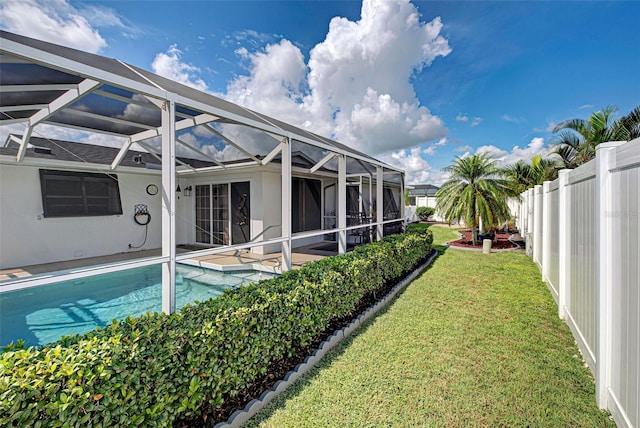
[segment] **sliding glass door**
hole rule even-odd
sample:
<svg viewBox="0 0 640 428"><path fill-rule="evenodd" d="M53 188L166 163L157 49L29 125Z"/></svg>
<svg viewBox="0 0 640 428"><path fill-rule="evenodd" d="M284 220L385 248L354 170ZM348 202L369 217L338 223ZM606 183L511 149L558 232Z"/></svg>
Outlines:
<svg viewBox="0 0 640 428"><path fill-rule="evenodd" d="M195 185L195 239L197 244L212 245L225 245L243 243L249 241L250 229L250 203L249 182L238 182L240 183L209 184Z"/></svg>

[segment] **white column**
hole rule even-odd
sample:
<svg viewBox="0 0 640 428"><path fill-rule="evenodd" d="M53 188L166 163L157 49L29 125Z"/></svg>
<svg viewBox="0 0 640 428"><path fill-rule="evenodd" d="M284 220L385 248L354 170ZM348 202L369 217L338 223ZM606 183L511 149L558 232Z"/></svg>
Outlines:
<svg viewBox="0 0 640 428"><path fill-rule="evenodd" d="M382 167L378 166L376 168L376 194L377 204L376 208L377 230L377 240L381 240L383 237L383 227L382 222L384 217L383 192L384 175Z"/></svg>
<svg viewBox="0 0 640 428"><path fill-rule="evenodd" d="M551 228L551 221L557 221L557 219L551 219L551 203L550 205L551 194L549 189L551 182L549 181L545 181L542 186L542 198L543 204L542 221L542 254L541 265L542 279L548 283L550 282L548 277L551 260L551 238L550 234ZM555 288L557 284L551 285Z"/></svg>
<svg viewBox="0 0 640 428"><path fill-rule="evenodd" d="M369 198L367 210L367 216L370 217L372 216L373 204L373 176L370 172L368 176L369 182Z"/></svg>
<svg viewBox="0 0 640 428"><path fill-rule="evenodd" d="M608 408L608 389L611 379L612 349L613 343L612 336L613 310L612 300L613 288L620 285L618 269L614 268L614 243L619 242L615 235L615 222L619 220L620 214L616 209L616 202L621 196L618 188L613 186L613 175L611 171L615 166L616 158L616 147L624 143L602 143L596 147L596 225L597 233L596 240L598 253L596 271L597 288L596 305L597 316L596 339L596 397L599 407Z"/></svg>
<svg viewBox="0 0 640 428"><path fill-rule="evenodd" d="M558 296L558 314L561 319L566 319L566 308L570 281L571 257L570 236L571 238L571 190L569 184L569 175L572 170L564 169L559 172L559 204L558 208L559 216L558 220L559 246L559 273Z"/></svg>
<svg viewBox="0 0 640 428"><path fill-rule="evenodd" d="M338 254L345 254L347 250L346 233L345 227L347 226L346 221L346 155L338 155L338 192L337 211L338 239Z"/></svg>
<svg viewBox="0 0 640 428"><path fill-rule="evenodd" d="M162 263L162 309L164 313L170 314L175 312L176 298L176 277L175 273L176 241L175 213L176 209L176 191L175 164L176 159L175 126L175 103L171 101L165 101L161 108L162 134L162 257L169 257L168 261Z"/></svg>
<svg viewBox="0 0 640 428"><path fill-rule="evenodd" d="M403 223L404 225L405 213L405 175L404 173L400 173L401 178L400 189L400 211L399 209L400 218L403 219Z"/></svg>
<svg viewBox="0 0 640 428"><path fill-rule="evenodd" d="M291 202L292 198L291 191L292 182L291 175L291 140L288 138L283 141L284 145L281 156L281 225L282 237L288 239L282 243L282 260L281 271L283 272L291 270L292 266L291 245L292 247L291 232Z"/></svg>
<svg viewBox="0 0 640 428"><path fill-rule="evenodd" d="M370 223L372 222L373 212L372 213L373 207L373 201L374 197L373 194L373 174L369 173L368 177L369 179L369 201L367 209L367 216L370 220L369 219ZM372 242L374 239L374 234L373 227L372 225L369 229L369 242Z"/></svg>

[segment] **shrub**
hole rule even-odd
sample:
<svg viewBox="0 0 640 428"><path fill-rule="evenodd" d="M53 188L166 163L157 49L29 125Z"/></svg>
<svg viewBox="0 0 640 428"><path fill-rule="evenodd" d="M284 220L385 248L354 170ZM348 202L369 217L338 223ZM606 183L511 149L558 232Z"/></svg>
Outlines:
<svg viewBox="0 0 640 428"><path fill-rule="evenodd" d="M427 221L429 217L431 217L435 212L435 208L429 207L418 207L416 210L416 214L420 219L422 221Z"/></svg>
<svg viewBox="0 0 640 428"><path fill-rule="evenodd" d="M0 425L5 426L167 426L178 420L200 419L222 406L226 397L234 397L251 383L263 377L272 364L308 345L325 331L333 320L351 316L362 297L398 280L430 254L432 239L430 230L416 233L389 236L345 255L323 259L277 277L234 290L228 290L216 299L187 306L174 315L150 314L137 318L129 318L83 335L66 337L57 342L39 349L35 347L10 351L0 355Z"/></svg>

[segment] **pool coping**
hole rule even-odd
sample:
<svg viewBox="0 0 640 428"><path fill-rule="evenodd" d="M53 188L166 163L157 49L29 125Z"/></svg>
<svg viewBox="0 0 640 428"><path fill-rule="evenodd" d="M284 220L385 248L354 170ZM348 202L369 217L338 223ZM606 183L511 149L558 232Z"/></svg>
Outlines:
<svg viewBox="0 0 640 428"><path fill-rule="evenodd" d="M272 267L266 266L258 262L253 263L233 264L225 265L208 262L195 259L186 259L180 261L180 264L208 269L221 272L232 272L253 270L258 271L275 274L281 274L280 269L276 266Z"/></svg>

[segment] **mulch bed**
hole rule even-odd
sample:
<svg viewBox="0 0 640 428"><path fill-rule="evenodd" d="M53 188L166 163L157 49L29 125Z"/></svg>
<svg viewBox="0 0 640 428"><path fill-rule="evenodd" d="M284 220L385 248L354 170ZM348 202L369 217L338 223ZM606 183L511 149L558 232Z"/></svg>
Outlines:
<svg viewBox="0 0 640 428"><path fill-rule="evenodd" d="M465 248L474 249L482 249L483 247L482 241L479 241L478 245L473 246L472 241L472 235L470 230L460 230L459 232L464 237L456 241L449 242L449 245L453 247ZM511 236L511 233L506 233L496 233L495 239L492 244L492 249L510 249L518 247L508 240L509 236Z"/></svg>

